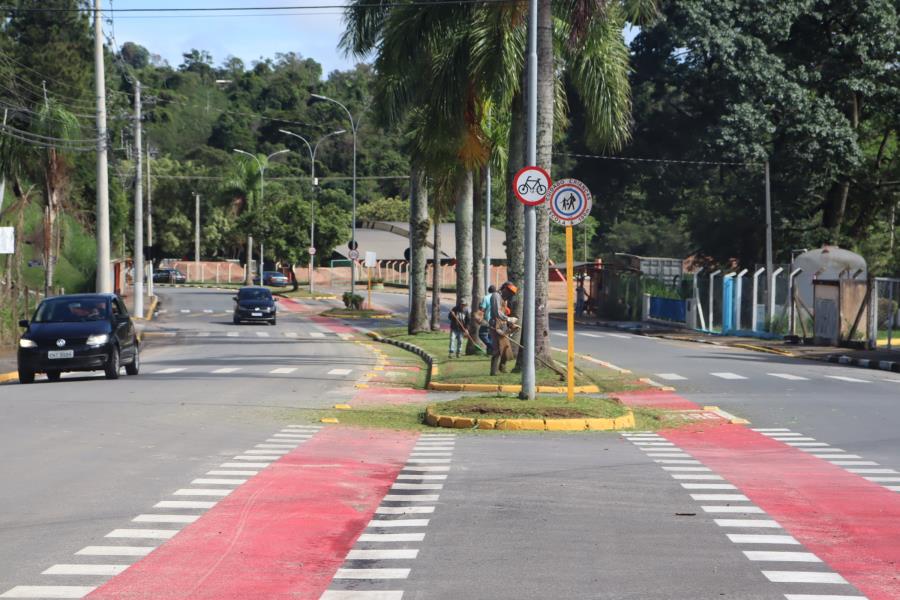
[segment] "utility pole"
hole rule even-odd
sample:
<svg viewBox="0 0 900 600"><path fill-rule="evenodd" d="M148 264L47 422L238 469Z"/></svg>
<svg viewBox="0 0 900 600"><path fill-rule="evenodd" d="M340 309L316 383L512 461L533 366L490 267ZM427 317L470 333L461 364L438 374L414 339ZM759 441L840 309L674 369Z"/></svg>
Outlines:
<svg viewBox="0 0 900 600"><path fill-rule="evenodd" d="M526 205L524 209L524 237L525 251L524 302L522 340L524 356L522 368L522 385L521 398L533 401L535 395L535 310L536 274L536 207ZM538 71L537 44L537 26L538 0L529 0L528 33L527 128L527 165L536 165L537 101L537 75ZM546 277L547 273L541 273L541 277Z"/></svg>
<svg viewBox="0 0 900 600"><path fill-rule="evenodd" d="M134 262L133 266L134 292L134 313L138 318L144 315L143 301L144 297L144 261L143 250L144 246L143 225L143 193L142 136L141 113L141 82L135 80L135 144L137 151L135 187L134 224Z"/></svg>
<svg viewBox="0 0 900 600"><path fill-rule="evenodd" d="M258 267L259 279L260 279L259 283L260 287L264 285L263 277L264 265L264 242L261 238L260 243L260 258Z"/></svg>
<svg viewBox="0 0 900 600"><path fill-rule="evenodd" d="M105 68L104 61L101 0L94 0L94 27L95 31L94 48L97 137L96 218L97 262L96 291L106 293L113 291L110 274L110 246L107 147L107 126L105 90Z"/></svg>
<svg viewBox="0 0 900 600"><path fill-rule="evenodd" d="M246 250L246 263L245 286L251 286L253 277L252 274L253 246L253 239L252 235L248 235L247 245Z"/></svg>
<svg viewBox="0 0 900 600"><path fill-rule="evenodd" d="M492 192L491 188L492 182L490 161L486 166L486 205L484 229L484 279L485 291L490 287L491 249L491 216Z"/></svg>
<svg viewBox="0 0 900 600"><path fill-rule="evenodd" d="M772 276L773 272L773 251L772 228L771 197L770 168L768 159L765 162L765 207L766 229L766 278L770 285L774 287L775 280ZM774 308L772 305L775 297L773 288L766 295L766 314L770 315L774 314ZM757 301L754 297L754 303Z"/></svg>
<svg viewBox="0 0 900 600"><path fill-rule="evenodd" d="M195 192L195 241L194 245L195 259L195 276L197 278L200 267L200 195ZM202 281L202 274L199 279Z"/></svg>
<svg viewBox="0 0 900 600"><path fill-rule="evenodd" d="M150 147L149 139L147 145L147 209L147 245L152 248L153 244L152 212L151 177L151 168L150 164L151 160ZM147 279L147 290L148 296L153 296L154 292L153 281L153 275L152 262L154 257L151 256L150 267L148 270L149 277Z"/></svg>

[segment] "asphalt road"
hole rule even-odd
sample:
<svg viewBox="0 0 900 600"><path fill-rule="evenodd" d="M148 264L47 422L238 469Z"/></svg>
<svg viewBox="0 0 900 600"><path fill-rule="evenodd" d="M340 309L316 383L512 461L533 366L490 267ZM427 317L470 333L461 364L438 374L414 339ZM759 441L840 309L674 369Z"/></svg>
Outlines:
<svg viewBox="0 0 900 600"><path fill-rule="evenodd" d="M354 382L375 359L367 350L281 310L278 325L231 325L231 293L182 288L158 290L163 299L158 320L148 327L140 375L109 382L101 374L65 378L57 384L41 378L34 385L0 385L0 453L4 457L0 467L0 593L21 582L66 583L65 578L38 575L50 564L72 562L72 554L87 545L111 543L102 536L194 479L274 432L285 422L287 409L294 407L325 407L351 396ZM331 368L350 369L348 374L328 375ZM90 584L91 576L74 578L80 584Z"/></svg>

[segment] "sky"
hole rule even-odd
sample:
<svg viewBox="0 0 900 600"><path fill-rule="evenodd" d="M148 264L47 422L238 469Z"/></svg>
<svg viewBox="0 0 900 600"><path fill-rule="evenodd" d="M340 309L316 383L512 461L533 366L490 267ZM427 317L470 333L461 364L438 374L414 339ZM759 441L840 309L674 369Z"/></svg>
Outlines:
<svg viewBox="0 0 900 600"><path fill-rule="evenodd" d="M345 70L353 67L357 60L346 57L337 47L343 28L341 9L328 8L317 12L290 10L279 13L258 13L236 12L227 17L220 14L185 13L162 15L158 13L114 13L114 28L106 24L107 34L113 33L119 46L128 41L138 43L176 67L182 62L182 54L194 48L209 51L216 66L221 65L229 55L242 59L248 67L252 62L261 58L274 58L276 53L294 52L305 58L312 58L322 65L324 75L335 69ZM108 11L111 3L116 11L137 8L151 8L300 6L314 4L344 4L343 0L103 0L104 8Z"/></svg>

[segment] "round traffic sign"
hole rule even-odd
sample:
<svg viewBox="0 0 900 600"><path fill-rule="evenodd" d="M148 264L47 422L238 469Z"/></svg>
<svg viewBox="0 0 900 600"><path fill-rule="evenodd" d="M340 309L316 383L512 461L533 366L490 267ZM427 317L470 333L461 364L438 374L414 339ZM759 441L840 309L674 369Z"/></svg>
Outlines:
<svg viewBox="0 0 900 600"><path fill-rule="evenodd" d="M348 243L348 249L351 250L357 250L358 248L358 242L354 239L349 242Z"/></svg>
<svg viewBox="0 0 900 600"><path fill-rule="evenodd" d="M579 224L590 214L592 203L591 193L585 184L578 180L572 179L562 179L553 184L548 194L550 218L558 224L565 226L573 226Z"/></svg>
<svg viewBox="0 0 900 600"><path fill-rule="evenodd" d="M359 258L359 254L358 250L351 250L348 255L351 260L356 260Z"/></svg>
<svg viewBox="0 0 900 600"><path fill-rule="evenodd" d="M524 204L528 206L535 206L544 202L547 192L550 188L551 184L549 173L540 167L534 166L526 166L518 171L513 180L513 190L518 199Z"/></svg>
<svg viewBox="0 0 900 600"><path fill-rule="evenodd" d="M308 248L308 253L310 256L314 256L316 253L316 248L311 246L311 247Z"/></svg>

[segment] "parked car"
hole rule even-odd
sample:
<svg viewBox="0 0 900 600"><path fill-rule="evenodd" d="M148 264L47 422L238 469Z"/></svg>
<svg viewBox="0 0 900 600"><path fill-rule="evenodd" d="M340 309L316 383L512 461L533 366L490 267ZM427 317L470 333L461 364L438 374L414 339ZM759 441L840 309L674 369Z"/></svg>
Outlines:
<svg viewBox="0 0 900 600"><path fill-rule="evenodd" d="M264 285L275 287L284 287L289 285L289 278L285 275L276 271L267 271L263 273ZM259 276L254 276L254 283L258 285L259 283Z"/></svg>
<svg viewBox="0 0 900 600"><path fill-rule="evenodd" d="M262 321L268 322L272 325L276 325L276 304L277 300L266 287L241 287L237 295L233 297L235 304L233 319L233 323L237 325L245 321L257 322Z"/></svg>
<svg viewBox="0 0 900 600"><path fill-rule="evenodd" d="M158 269L153 272L153 283L171 283L178 284L185 283L187 279L186 275L177 269L170 268Z"/></svg>
<svg viewBox="0 0 900 600"><path fill-rule="evenodd" d="M26 330L19 339L17 356L19 382L25 384L33 383L36 373L45 373L50 381L58 381L63 372L104 370L107 379L117 379L122 365L129 375L137 375L140 367L139 345L134 325L121 298L114 294L75 294L48 298L41 302L35 311L31 321L23 320L18 324Z"/></svg>

